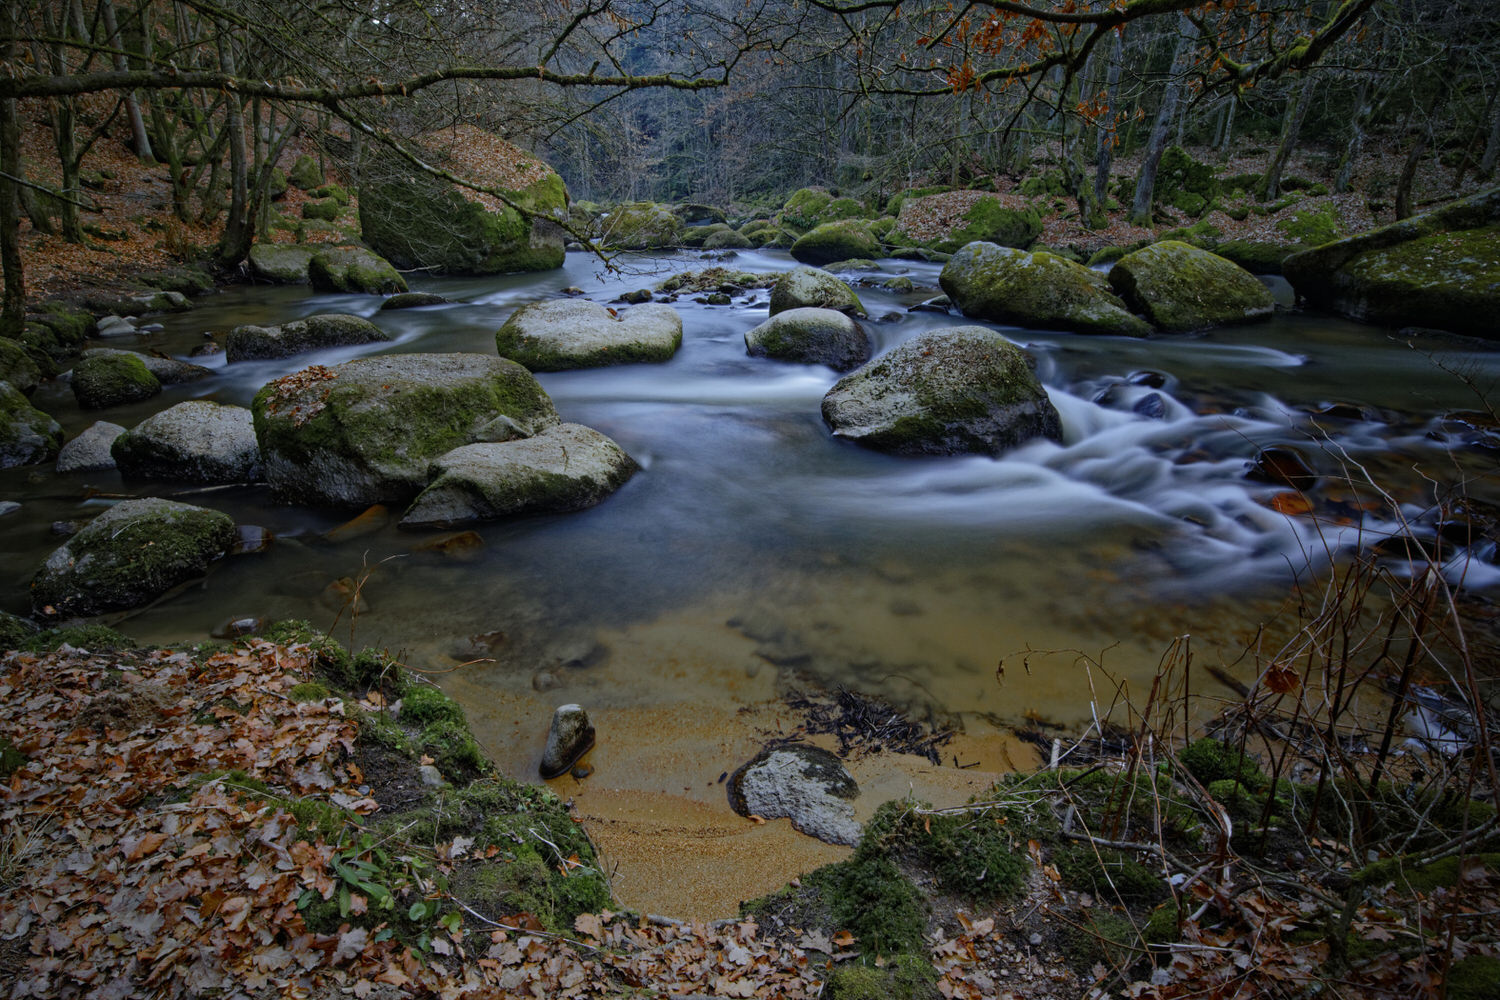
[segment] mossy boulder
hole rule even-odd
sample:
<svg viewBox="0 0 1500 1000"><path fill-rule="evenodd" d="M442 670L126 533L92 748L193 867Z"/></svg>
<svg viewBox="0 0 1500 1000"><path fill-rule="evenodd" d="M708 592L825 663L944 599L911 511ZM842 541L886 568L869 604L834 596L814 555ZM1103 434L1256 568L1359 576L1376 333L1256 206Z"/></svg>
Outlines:
<svg viewBox="0 0 1500 1000"><path fill-rule="evenodd" d="M324 184L324 175L321 167L315 158L307 154L303 154L298 156L287 175L288 181L294 186L307 192Z"/></svg>
<svg viewBox="0 0 1500 1000"><path fill-rule="evenodd" d="M853 259L867 259L882 256L881 244L871 231L868 224L861 220L840 220L820 224L795 241L790 250L792 256L800 262L815 266Z"/></svg>
<svg viewBox="0 0 1500 1000"><path fill-rule="evenodd" d="M804 307L780 312L745 333L747 354L807 364L822 364L841 372L850 370L870 359L871 347L867 334L857 322L846 314L831 309Z"/></svg>
<svg viewBox="0 0 1500 1000"><path fill-rule="evenodd" d="M1158 200L1172 205L1191 217L1201 216L1218 194L1219 186L1211 165L1195 159L1180 146L1171 146L1165 150L1158 164L1156 190Z"/></svg>
<svg viewBox="0 0 1500 1000"><path fill-rule="evenodd" d="M30 585L34 614L43 618L96 615L108 611L133 608L145 604L174 587L205 573L212 562L226 553L236 537L233 519L221 512L158 498L125 500L101 514L51 554Z"/></svg>
<svg viewBox="0 0 1500 1000"><path fill-rule="evenodd" d="M1412 218L1288 256L1282 270L1304 302L1358 321L1395 327L1416 325L1483 337L1497 337L1493 318L1500 309L1500 256L1494 249L1500 242L1500 187Z"/></svg>
<svg viewBox="0 0 1500 1000"><path fill-rule="evenodd" d="M805 307L832 309L855 316L865 316L865 311L858 297L843 280L826 271L806 266L799 266L778 276L772 286L769 298L769 314L773 316L787 310Z"/></svg>
<svg viewBox="0 0 1500 1000"><path fill-rule="evenodd" d="M553 371L631 363L658 363L670 360L682 342L682 320L672 307L661 303L646 303L618 311L581 299L557 299L528 304L517 310L496 333L497 352L535 371Z"/></svg>
<svg viewBox="0 0 1500 1000"><path fill-rule="evenodd" d="M301 207L301 215L303 219L330 221L336 220L343 206L336 199L330 198L314 199L304 202Z"/></svg>
<svg viewBox="0 0 1500 1000"><path fill-rule="evenodd" d="M391 336L368 319L350 314L322 314L269 327L246 325L233 328L226 337L225 349L227 362L284 358L308 351L385 342L391 340Z"/></svg>
<svg viewBox="0 0 1500 1000"><path fill-rule="evenodd" d="M933 195L904 199L894 228L888 237L893 244L948 253L956 252L971 242L982 241L1002 246L1024 249L1032 245L1041 234L1043 222L1038 211L1030 205L1007 204L995 195L981 195L957 217L947 231L934 238L919 237L931 219L960 194L940 193Z"/></svg>
<svg viewBox="0 0 1500 1000"><path fill-rule="evenodd" d="M91 311L60 301L45 302L26 315L24 327L18 339L41 369L43 375L52 376L65 369L68 363L80 353L87 341L97 330L97 323Z"/></svg>
<svg viewBox="0 0 1500 1000"><path fill-rule="evenodd" d="M545 164L511 146L506 159L515 163L517 170L492 180L508 203L481 196L388 159L377 160L360 189L359 216L363 242L402 269L424 268L439 274L490 274L546 270L561 266L564 257L562 221L567 220L568 200L564 181ZM487 136L490 146L498 140Z"/></svg>
<svg viewBox="0 0 1500 1000"><path fill-rule="evenodd" d="M195 381L209 377L213 374L211 369L174 358L151 355L108 348L92 348L82 352L85 359L100 355L129 355L139 359L149 372L153 375L164 385Z"/></svg>
<svg viewBox="0 0 1500 1000"><path fill-rule="evenodd" d="M0 469L46 461L56 455L63 442L63 430L56 420L32 406L24 394L7 382L0 380Z"/></svg>
<svg viewBox="0 0 1500 1000"><path fill-rule="evenodd" d="M314 254L309 263L308 276L314 289L321 291L386 295L408 291L407 282L389 261L375 253L361 248L345 247L320 250Z"/></svg>
<svg viewBox="0 0 1500 1000"><path fill-rule="evenodd" d="M208 483L242 483L260 479L261 463L250 410L203 400L181 402L150 417L115 439L110 450L117 466L124 476Z"/></svg>
<svg viewBox="0 0 1500 1000"><path fill-rule="evenodd" d="M933 331L915 337L838 381L822 400L822 416L835 435L878 450L908 455L977 453L995 455L1038 437L1061 441L1061 421L1020 348L993 330L972 326Z"/></svg>
<svg viewBox="0 0 1500 1000"><path fill-rule="evenodd" d="M1218 244L1214 249L1214 253L1232 262L1252 274L1281 274L1284 259L1299 249L1298 245L1260 240L1235 239Z"/></svg>
<svg viewBox="0 0 1500 1000"><path fill-rule="evenodd" d="M1223 258L1181 242L1167 240L1133 252L1120 259L1109 272L1109 283L1129 306L1145 315L1159 329L1169 332L1182 332L1268 319L1274 311L1274 299L1268 288L1243 268Z"/></svg>
<svg viewBox="0 0 1500 1000"><path fill-rule="evenodd" d="M682 221L667 207L651 202L637 202L619 205L600 220L600 238L605 245L624 250L646 250L672 248L681 245Z"/></svg>
<svg viewBox="0 0 1500 1000"><path fill-rule="evenodd" d="M734 231L725 223L714 223L708 225L692 226L682 230L679 240L682 247L703 247L706 239L715 234Z"/></svg>
<svg viewBox="0 0 1500 1000"><path fill-rule="evenodd" d="M1084 266L1046 252L1031 253L977 241L962 248L944 267L939 279L943 290L965 316L996 323L1090 334L1148 335L1150 324L1131 313L1113 293L1106 278Z"/></svg>
<svg viewBox="0 0 1500 1000"><path fill-rule="evenodd" d="M507 441L530 436L559 423L553 403L530 373L512 361L473 354L415 354L358 359L330 368L314 366L273 381L258 392L251 406L267 479L277 497L288 501L335 507L365 507L375 503L406 503L428 484L431 461L460 446L483 441Z"/></svg>
<svg viewBox="0 0 1500 1000"><path fill-rule="evenodd" d="M402 527L441 527L524 514L570 512L593 506L623 485L637 469L636 463L610 438L588 427L569 423L546 429L533 436L512 441L468 444L440 456L431 464L432 480L402 517Z"/></svg>
<svg viewBox="0 0 1500 1000"><path fill-rule="evenodd" d="M313 248L301 245L257 243L250 248L248 259L252 274L261 280L284 284L304 284L309 282L309 267L315 252Z"/></svg>
<svg viewBox="0 0 1500 1000"><path fill-rule="evenodd" d="M708 250L739 249L750 249L755 245L750 238L738 232L726 230L713 233L707 236L702 244L703 248Z"/></svg>
<svg viewBox="0 0 1500 1000"><path fill-rule="evenodd" d="M162 383L147 367L143 360L131 352L112 352L83 357L73 369L71 388L80 406L86 409L99 409L136 402L150 398L161 392Z"/></svg>
<svg viewBox="0 0 1500 1000"><path fill-rule="evenodd" d="M113 441L127 430L120 425L105 421L97 421L63 446L57 456L56 471L62 473L100 471L114 469L116 465L112 452Z"/></svg>
<svg viewBox="0 0 1500 1000"><path fill-rule="evenodd" d="M793 193L784 204L779 215L780 223L800 234L815 227L824 220L823 212L834 199L829 192L821 188L803 188Z"/></svg>
<svg viewBox="0 0 1500 1000"><path fill-rule="evenodd" d="M40 383L42 376L41 368L24 346L20 342L7 338L0 338L0 381L6 382L13 388L26 395L30 395Z"/></svg>
<svg viewBox="0 0 1500 1000"><path fill-rule="evenodd" d="M326 183L308 192L310 197L316 199L327 199L335 201L339 206L347 206L351 200L350 192L341 185L334 183Z"/></svg>

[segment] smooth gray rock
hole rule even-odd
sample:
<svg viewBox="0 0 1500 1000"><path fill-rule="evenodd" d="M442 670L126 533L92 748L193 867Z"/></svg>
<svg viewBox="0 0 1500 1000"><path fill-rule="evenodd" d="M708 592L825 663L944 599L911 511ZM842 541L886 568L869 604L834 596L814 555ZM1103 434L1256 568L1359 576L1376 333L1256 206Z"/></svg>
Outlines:
<svg viewBox="0 0 1500 1000"><path fill-rule="evenodd" d="M0 469L42 462L56 455L62 443L63 433L60 424L49 415L31 405L26 396L7 382L0 381Z"/></svg>
<svg viewBox="0 0 1500 1000"><path fill-rule="evenodd" d="M321 314L275 326L242 325L232 329L226 339L226 360L231 363L240 361L284 358L308 351L384 342L392 339L390 335L367 319L349 314Z"/></svg>
<svg viewBox="0 0 1500 1000"><path fill-rule="evenodd" d="M804 266L799 266L780 275L771 287L769 312L772 316L791 309L803 307L829 308L856 316L865 316L865 310L857 296L843 280L825 270Z"/></svg>
<svg viewBox="0 0 1500 1000"><path fill-rule="evenodd" d="M247 257L253 275L263 280L283 284L305 284L309 282L309 266L315 250L312 246L293 244L269 244L259 243L252 246Z"/></svg>
<svg viewBox="0 0 1500 1000"><path fill-rule="evenodd" d="M123 426L106 421L97 421L63 446L58 455L55 471L62 473L100 471L113 469L117 466L110 449L116 438L126 431Z"/></svg>
<svg viewBox="0 0 1500 1000"><path fill-rule="evenodd" d="M1106 278L1084 266L1046 252L1033 253L977 241L962 248L944 267L939 279L943 290L966 317L997 323L1086 334L1110 334L1145 336L1151 332L1151 324L1132 314L1113 293Z"/></svg>
<svg viewBox="0 0 1500 1000"><path fill-rule="evenodd" d="M124 476L167 479L206 483L248 483L261 478L261 463L250 409L202 400L181 402L144 420L115 440L111 450L119 470Z"/></svg>
<svg viewBox="0 0 1500 1000"><path fill-rule="evenodd" d="M579 704L565 704L556 709L550 725L546 744L539 769L542 778L549 779L557 777L565 773L595 744L596 732L585 710Z"/></svg>
<svg viewBox="0 0 1500 1000"><path fill-rule="evenodd" d="M789 818L798 831L828 843L850 845L857 843L862 828L855 820L851 801L860 794L857 784L835 754L813 746L789 745L766 749L735 771L727 783L731 807L742 816L755 815L766 819Z"/></svg>
<svg viewBox="0 0 1500 1000"><path fill-rule="evenodd" d="M794 362L825 365L837 371L846 372L867 361L871 353L870 342L863 328L853 319L844 313L831 309L803 307L777 313L745 334L747 352L753 356L764 356Z"/></svg>
<svg viewBox="0 0 1500 1000"><path fill-rule="evenodd" d="M530 437L511 441L468 444L446 453L432 463L432 480L402 517L402 527L442 527L514 515L575 511L595 505L627 481L638 466L612 439L588 427L570 423L551 428Z"/></svg>
<svg viewBox="0 0 1500 1000"><path fill-rule="evenodd" d="M682 341L682 320L672 307L661 303L647 303L616 311L586 300L558 299L527 304L514 312L496 334L497 351L533 371L554 371L629 363L660 363L672 358Z"/></svg>
<svg viewBox="0 0 1500 1000"><path fill-rule="evenodd" d="M213 561L226 553L234 539L234 521L223 513L159 498L122 501L96 518L51 554L31 583L32 606L38 617L51 618L97 614L144 605L177 585L202 575Z"/></svg>
<svg viewBox="0 0 1500 1000"><path fill-rule="evenodd" d="M278 497L285 501L339 507L366 507L375 503L407 503L429 483L431 462L461 445L529 437L560 422L550 399L530 372L506 359L475 354L407 354L358 359L330 368L314 366L276 380L261 389L251 404L267 480Z"/></svg>
<svg viewBox="0 0 1500 1000"><path fill-rule="evenodd" d="M994 455L1039 436L1061 441L1061 419L1030 367L1022 350L998 333L983 327L969 326L930 331L906 342L835 383L823 400L822 415L834 434L878 450L910 455L979 453Z"/></svg>

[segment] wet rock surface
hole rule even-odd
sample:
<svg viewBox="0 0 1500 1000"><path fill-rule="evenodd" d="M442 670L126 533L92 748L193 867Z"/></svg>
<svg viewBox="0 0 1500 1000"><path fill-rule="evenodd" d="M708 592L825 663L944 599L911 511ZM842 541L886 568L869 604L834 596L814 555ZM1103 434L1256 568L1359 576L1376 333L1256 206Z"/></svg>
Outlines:
<svg viewBox="0 0 1500 1000"><path fill-rule="evenodd" d="M857 784L836 755L820 748L804 745L786 745L765 750L735 771L729 780L727 788L731 807L742 816L759 816L764 819L788 818L798 831L829 843L852 845L858 841L860 833L851 802L859 793Z"/></svg>
<svg viewBox="0 0 1500 1000"><path fill-rule="evenodd" d="M555 778L569 771L573 766L595 743L596 733L585 709L579 704L567 704L556 708L551 722L543 755L539 767L541 777L545 779Z"/></svg>

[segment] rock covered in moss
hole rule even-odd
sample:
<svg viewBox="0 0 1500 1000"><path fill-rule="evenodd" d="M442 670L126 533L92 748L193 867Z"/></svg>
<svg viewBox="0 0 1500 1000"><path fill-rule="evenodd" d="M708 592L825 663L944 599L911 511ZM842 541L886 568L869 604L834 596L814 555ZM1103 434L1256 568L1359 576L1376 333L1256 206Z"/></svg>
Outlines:
<svg viewBox="0 0 1500 1000"><path fill-rule="evenodd" d="M427 292L406 292L392 295L381 304L381 311L389 311L448 304L450 300L439 294Z"/></svg>
<svg viewBox="0 0 1500 1000"><path fill-rule="evenodd" d="M141 606L179 584L205 573L211 563L226 553L235 538L234 520L221 512L158 498L124 500L100 515L51 554L30 585L33 608L38 617L84 616Z"/></svg>
<svg viewBox="0 0 1500 1000"><path fill-rule="evenodd" d="M116 468L116 464L111 450L114 440L126 431L123 426L106 421L97 421L64 445L59 452L55 469L61 473L100 471Z"/></svg>
<svg viewBox="0 0 1500 1000"><path fill-rule="evenodd" d="M637 202L619 205L600 220L600 239L605 245L625 250L665 249L675 247L681 242L682 222L670 209L652 202Z"/></svg>
<svg viewBox="0 0 1500 1000"><path fill-rule="evenodd" d="M975 240L1003 246L1023 249L1032 245L1042 232L1041 213L1020 199L1014 199L1009 205L996 195L967 192L945 192L926 196L903 199L894 226L893 241L902 245L919 247L944 253L953 253ZM935 236L931 231L934 218L956 199L966 197L974 200Z"/></svg>
<svg viewBox="0 0 1500 1000"><path fill-rule="evenodd" d="M1088 268L1046 252L1031 253L979 241L963 247L944 267L939 279L943 290L967 317L1037 329L1062 330L1085 334L1118 334L1143 337L1151 331L1150 325L1130 312L1112 292L1106 278Z"/></svg>
<svg viewBox="0 0 1500 1000"><path fill-rule="evenodd" d="M282 500L338 507L364 507L374 503L407 502L427 485L432 460L462 445L485 441L507 441L530 436L559 423L551 400L527 369L508 360L472 354L415 354L359 359L330 368L314 366L276 380L259 390L251 406L267 480Z"/></svg>
<svg viewBox="0 0 1500 1000"><path fill-rule="evenodd" d="M7 338L0 338L0 380L8 383L15 389L25 395L30 395L40 383L42 376L41 368L20 342Z"/></svg>
<svg viewBox="0 0 1500 1000"><path fill-rule="evenodd" d="M320 249L311 259L308 270L309 280L314 289L321 291L386 295L407 291L406 281L389 261L372 251L354 247Z"/></svg>
<svg viewBox="0 0 1500 1000"><path fill-rule="evenodd" d="M209 483L239 483L255 481L261 476L260 456L249 409L203 400L181 402L152 416L116 438L110 451L118 468L125 476Z"/></svg>
<svg viewBox="0 0 1500 1000"><path fill-rule="evenodd" d="M162 357L108 348L93 348L82 353L84 358L100 355L128 354L140 359L148 371L164 385L196 381L210 376L214 373L208 368L170 357Z"/></svg>
<svg viewBox="0 0 1500 1000"><path fill-rule="evenodd" d="M348 314L322 314L276 326L243 325L232 329L226 339L226 360L231 363L242 361L283 358L308 351L384 342L391 340L390 335L366 318Z"/></svg>
<svg viewBox="0 0 1500 1000"><path fill-rule="evenodd" d="M546 429L531 437L503 442L486 442L461 446L437 458L432 464L432 481L410 506L400 524L404 527L442 527L522 514L571 512L593 506L626 483L638 466L611 438L583 425L569 423Z"/></svg>
<svg viewBox="0 0 1500 1000"><path fill-rule="evenodd" d="M248 261L253 275L262 280L284 284L305 284L309 282L309 267L316 249L305 245L256 243L249 251Z"/></svg>
<svg viewBox="0 0 1500 1000"><path fill-rule="evenodd" d="M290 183L302 190L313 190L324 183L324 175L321 167L315 158L307 154L303 154L298 156L287 176Z"/></svg>
<svg viewBox="0 0 1500 1000"><path fill-rule="evenodd" d="M855 320L843 313L830 309L803 307L780 312L747 332L745 336L747 351L751 356L761 356L808 364L822 364L844 373L869 360L871 348L867 334Z"/></svg>
<svg viewBox="0 0 1500 1000"><path fill-rule="evenodd" d="M799 266L778 276L771 287L769 307L770 315L801 307L811 307L832 309L855 316L865 316L865 311L858 297L843 280L824 270L806 266Z"/></svg>
<svg viewBox="0 0 1500 1000"><path fill-rule="evenodd" d="M871 231L868 224L862 220L847 219L820 224L795 241L790 249L793 258L805 264L820 266L840 261L861 258L866 259L883 256L880 242Z"/></svg>
<svg viewBox="0 0 1500 1000"><path fill-rule="evenodd" d="M1157 328L1169 332L1183 332L1268 319L1274 311L1274 299L1268 288L1248 272L1228 260L1182 242L1166 240L1122 256L1109 273L1109 283L1132 308L1146 315Z"/></svg>
<svg viewBox="0 0 1500 1000"><path fill-rule="evenodd" d="M750 249L755 245L750 238L738 232L726 229L709 235L704 239L703 248L709 250L736 249Z"/></svg>
<svg viewBox="0 0 1500 1000"><path fill-rule="evenodd" d="M1060 416L1031 370L1023 351L999 334L983 327L967 326L934 331L917 336L838 381L829 391L822 402L822 417L836 435L879 450L908 455L980 453L994 455L1038 437L1061 440Z"/></svg>
<svg viewBox="0 0 1500 1000"><path fill-rule="evenodd" d="M52 417L31 405L26 396L7 382L0 381L0 469L46 461L57 454L62 444L63 434L61 427Z"/></svg>
<svg viewBox="0 0 1500 1000"><path fill-rule="evenodd" d="M861 830L850 802L860 794L857 784L837 756L827 750L807 745L788 745L766 749L736 770L729 779L727 789L731 807L742 816L756 815L765 819L788 818L798 831L828 843L852 845L858 842Z"/></svg>
<svg viewBox="0 0 1500 1000"><path fill-rule="evenodd" d="M496 333L497 352L535 371L553 371L631 363L658 363L670 360L682 342L682 321L672 306L652 302L618 311L581 299L558 299L531 303L516 310Z"/></svg>
<svg viewBox="0 0 1500 1000"><path fill-rule="evenodd" d="M1500 256L1494 249L1500 242L1500 187L1424 214L1288 256L1282 268L1301 300L1358 321L1392 326L1417 325L1490 338L1497 336L1494 318L1500 308Z"/></svg>
<svg viewBox="0 0 1500 1000"><path fill-rule="evenodd" d="M153 397L161 392L162 383L146 366L142 358L130 352L106 352L82 358L73 370L71 388L80 406L86 409L100 409L136 402Z"/></svg>

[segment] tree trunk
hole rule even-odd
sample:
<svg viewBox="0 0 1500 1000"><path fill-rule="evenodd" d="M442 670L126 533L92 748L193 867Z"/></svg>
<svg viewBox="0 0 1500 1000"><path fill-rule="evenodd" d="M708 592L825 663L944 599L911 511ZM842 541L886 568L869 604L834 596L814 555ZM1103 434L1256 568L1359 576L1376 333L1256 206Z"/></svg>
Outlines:
<svg viewBox="0 0 1500 1000"><path fill-rule="evenodd" d="M132 145L136 156L145 162L153 159L152 149L138 101L134 92L128 92L123 97L132 135ZM114 56L114 66L117 71L123 72L129 70L129 62L123 51L123 45L112 0L100 0L100 10L109 43L120 51Z"/></svg>
<svg viewBox="0 0 1500 1000"><path fill-rule="evenodd" d="M225 267L236 265L247 256L253 237L253 222L248 212L248 173L242 104L235 94L229 93L226 100L225 128L229 154L230 182L230 201L226 223L215 254L217 262ZM221 67L232 77L236 73L232 42L221 37L219 46ZM217 186L211 179L209 188L217 194Z"/></svg>
<svg viewBox="0 0 1500 1000"><path fill-rule="evenodd" d="M1314 79L1310 74L1299 90L1293 92L1284 111L1283 126L1278 146L1269 165L1258 193L1258 201L1267 202L1278 198L1282 172L1298 140L1302 123L1312 94Z"/></svg>
<svg viewBox="0 0 1500 1000"><path fill-rule="evenodd" d="M1345 193L1349 188L1356 162L1361 152L1364 139L1364 129L1371 109L1368 80L1362 79L1356 94L1354 115L1352 119L1350 132L1333 185L1333 191L1340 194Z"/></svg>
<svg viewBox="0 0 1500 1000"><path fill-rule="evenodd" d="M1236 112L1239 101L1238 95L1231 95L1228 106L1222 133L1217 147L1221 162L1225 162L1229 159Z"/></svg>
<svg viewBox="0 0 1500 1000"><path fill-rule="evenodd" d="M1097 129L1094 187L1094 199L1097 205L1104 206L1109 196L1108 190L1112 156L1117 136L1114 118L1123 66L1123 32L1116 31L1107 70L1105 105L1101 112Z"/></svg>
<svg viewBox="0 0 1500 1000"><path fill-rule="evenodd" d="M1429 146L1434 140L1437 116L1445 105L1451 89L1453 73L1457 59L1457 49L1450 49L1444 67L1439 71L1437 87L1430 104L1418 124L1416 134L1398 180L1395 202L1395 215L1397 222L1414 215L1413 192L1415 173Z"/></svg>
<svg viewBox="0 0 1500 1000"><path fill-rule="evenodd" d="M1151 225L1156 175L1178 107L1184 76L1198 37L1197 25L1185 16L1180 16L1178 24L1179 37L1167 83L1147 147L1141 168L1131 210L1130 221L1137 225Z"/></svg>
<svg viewBox="0 0 1500 1000"><path fill-rule="evenodd" d="M1481 159L1479 167L1480 174L1487 178L1492 175L1500 158L1500 93L1491 98L1491 123L1485 150Z"/></svg>
<svg viewBox="0 0 1500 1000"><path fill-rule="evenodd" d="M19 103L13 99L0 100L0 274L4 281L3 297L0 301L0 335L17 339L22 334L25 322L25 287L19 236L20 214L19 181L21 175ZM19 5L6 3L0 27L0 64L14 65Z"/></svg>

